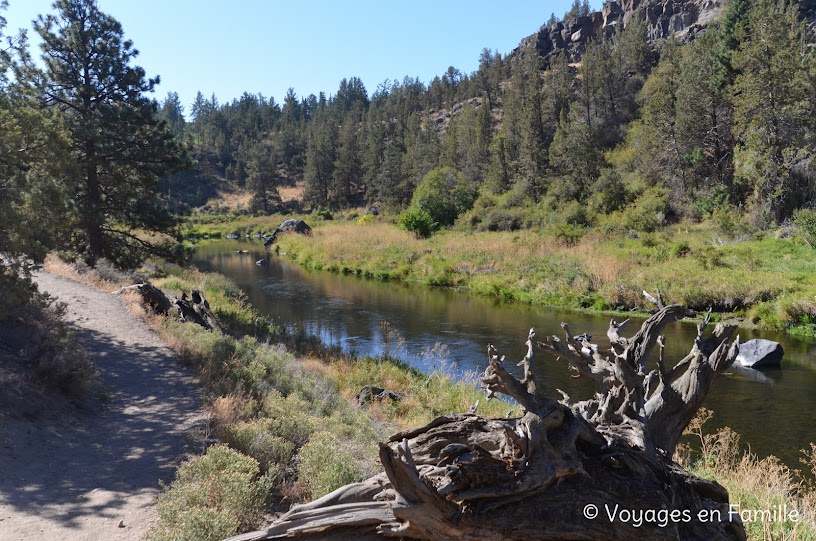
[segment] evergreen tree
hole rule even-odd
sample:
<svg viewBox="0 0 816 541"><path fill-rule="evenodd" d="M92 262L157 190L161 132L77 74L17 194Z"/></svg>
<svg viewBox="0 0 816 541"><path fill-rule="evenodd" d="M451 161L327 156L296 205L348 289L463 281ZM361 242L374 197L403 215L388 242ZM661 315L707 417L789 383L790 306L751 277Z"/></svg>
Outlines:
<svg viewBox="0 0 816 541"><path fill-rule="evenodd" d="M577 17L581 15L581 0L573 0L570 10L565 13L563 19L565 21Z"/></svg>
<svg viewBox="0 0 816 541"><path fill-rule="evenodd" d="M716 32L709 30L692 43L687 45L682 61L681 72L677 86L677 134L686 153L685 160L689 173L688 181L695 190L720 190L731 191L731 181L733 170L733 141L731 135L733 111L728 99L728 69L722 60L719 45L720 35ZM737 194L732 194L736 202Z"/></svg>
<svg viewBox="0 0 816 541"><path fill-rule="evenodd" d="M247 172L246 185L252 196L250 202L250 211L254 213L268 214L278 209L281 203L281 199L278 189L280 178L277 171L278 163L277 149L268 144L258 142L249 144L247 149L243 153Z"/></svg>
<svg viewBox="0 0 816 541"><path fill-rule="evenodd" d="M642 130L637 154L639 158L639 168L644 177L652 184L663 183L673 189L677 200L685 199L686 193L684 158L686 154L679 139L676 123L678 112L676 91L680 83L681 63L681 55L680 46L673 37L662 46L659 65L648 79L639 97L641 103L642 123L638 125Z"/></svg>
<svg viewBox="0 0 816 541"><path fill-rule="evenodd" d="M159 177L186 164L183 152L166 123L158 116L156 103L144 96L155 88L159 78L146 79L144 69L131 65L137 54L131 41L124 39L121 25L116 20L100 11L95 0L57 0L54 5L58 14L39 17L34 26L42 40L44 70L40 71L29 63L28 74L38 85L44 105L57 108L61 112L72 143L74 166L63 171L69 182L77 188L76 196L72 202L77 214L69 225L73 227L65 243L84 255L89 263L94 264L103 256L122 266L135 266L148 254L175 256L177 243L157 241L139 232L173 232L175 220L157 194Z"/></svg>
<svg viewBox="0 0 816 541"><path fill-rule="evenodd" d="M172 132L178 139L182 138L185 132L186 122L184 116L184 107L181 103L179 96L176 92L168 92L167 96L163 102L160 111L160 115L168 124Z"/></svg>
<svg viewBox="0 0 816 541"><path fill-rule="evenodd" d="M628 23L623 30L619 30L615 38L616 45L619 49L624 71L645 78L651 69L651 47L648 41L648 29L645 15L642 6L636 9Z"/></svg>
<svg viewBox="0 0 816 541"><path fill-rule="evenodd" d="M541 82L538 55L536 55L529 68L529 76L524 97L523 116L523 135L521 141L521 167L525 184L525 193L536 200L543 194L546 189L544 185L544 172L547 165L547 151L549 144L544 128L542 114Z"/></svg>
<svg viewBox="0 0 816 541"><path fill-rule="evenodd" d="M303 200L315 207L328 208L330 204L331 189L336 157L336 123L332 116L324 109L318 111L315 118L310 127L306 150L306 160L304 174L306 185Z"/></svg>
<svg viewBox="0 0 816 541"><path fill-rule="evenodd" d="M811 155L807 113L812 96L807 85L804 52L801 45L802 28L795 5L774 0L755 0L750 11L747 36L733 59L733 66L738 72L735 82L734 97L735 119L734 124L738 145L735 150L736 174L739 180L752 188L757 221L761 226L790 216L794 208L812 200L814 187L810 183L811 174L800 172L805 153Z"/></svg>
<svg viewBox="0 0 816 541"><path fill-rule="evenodd" d="M345 119L339 131L337 155L334 165L334 170L332 178L331 195L332 207L345 207L351 204L356 195L364 191L363 180L363 170L358 134L360 127L359 119L362 113L362 104L358 103L357 108L346 115Z"/></svg>
<svg viewBox="0 0 816 541"><path fill-rule="evenodd" d="M28 280L33 263L42 262L48 250L58 247L55 231L61 231L65 220L61 217L68 212L68 187L63 181L64 170L72 165L66 157L70 151L69 141L63 129L59 111L40 109L34 89L18 79L7 75L17 67L7 50L0 50L0 251L3 261L0 276L0 321L4 320L11 308L17 308L30 300L36 290ZM0 15L0 40L3 39L4 20ZM25 56L25 39L16 42ZM0 1L0 12L6 4Z"/></svg>
<svg viewBox="0 0 816 541"><path fill-rule="evenodd" d="M502 129L494 135L490 148L490 160L485 183L486 188L490 191L498 194L506 192L509 188L511 183L506 137Z"/></svg>

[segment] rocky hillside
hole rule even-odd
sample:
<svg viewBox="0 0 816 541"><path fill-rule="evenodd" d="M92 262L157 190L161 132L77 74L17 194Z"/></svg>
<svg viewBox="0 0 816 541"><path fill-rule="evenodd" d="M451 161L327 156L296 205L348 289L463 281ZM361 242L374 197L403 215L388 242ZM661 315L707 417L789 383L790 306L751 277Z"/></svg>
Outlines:
<svg viewBox="0 0 816 541"><path fill-rule="evenodd" d="M571 61L579 61L589 39L599 36L610 37L620 24L627 25L640 6L647 21L649 37L653 40L669 37L672 33L682 40L692 37L718 16L729 0L615 0L605 2L601 11L593 12L586 16L575 17L550 26L543 26L537 33L523 39L516 51L534 48L546 59L555 52L567 51ZM812 21L816 12L816 0L798 0L803 13Z"/></svg>

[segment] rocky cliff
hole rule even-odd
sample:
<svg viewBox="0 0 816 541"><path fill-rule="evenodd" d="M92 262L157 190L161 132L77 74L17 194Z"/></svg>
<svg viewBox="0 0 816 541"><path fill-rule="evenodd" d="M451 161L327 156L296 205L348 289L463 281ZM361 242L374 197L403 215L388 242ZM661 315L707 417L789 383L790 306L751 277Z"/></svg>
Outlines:
<svg viewBox="0 0 816 541"><path fill-rule="evenodd" d="M571 61L577 61L585 50L588 39L600 36L610 37L620 25L626 26L641 6L640 16L645 17L650 40L654 41L675 34L681 41L692 37L718 16L729 0L612 0L604 3L603 9L585 16L572 18L550 26L544 26L535 34L524 39L515 52L534 48L546 59L555 52L566 51ZM802 12L811 19L816 12L816 0L799 0Z"/></svg>

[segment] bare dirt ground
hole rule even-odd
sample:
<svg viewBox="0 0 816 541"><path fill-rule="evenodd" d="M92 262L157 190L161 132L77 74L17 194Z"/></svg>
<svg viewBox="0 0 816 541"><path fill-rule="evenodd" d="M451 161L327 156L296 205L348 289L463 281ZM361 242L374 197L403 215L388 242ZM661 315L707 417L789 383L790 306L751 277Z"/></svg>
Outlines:
<svg viewBox="0 0 816 541"><path fill-rule="evenodd" d="M73 281L42 272L37 278L40 289L68 304L67 319L76 327L78 335L98 368L107 391L107 399L94 410L32 421L17 419L0 419L0 541L37 540L91 541L141 539L155 520L154 502L159 491L159 480L169 482L187 447L185 433L202 420L200 392L190 373L180 366L176 357L142 321L128 311L120 298Z"/></svg>

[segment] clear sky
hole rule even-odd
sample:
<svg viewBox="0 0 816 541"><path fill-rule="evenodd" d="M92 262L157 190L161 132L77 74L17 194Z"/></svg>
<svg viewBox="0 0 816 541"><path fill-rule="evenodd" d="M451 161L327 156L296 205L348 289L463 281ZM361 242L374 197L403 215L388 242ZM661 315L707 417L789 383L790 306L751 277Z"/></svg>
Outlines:
<svg viewBox="0 0 816 541"><path fill-rule="evenodd" d="M98 0L100 9L116 18L141 54L136 63L144 67L149 76L161 75L157 96L161 100L168 91L177 91L187 110L199 89L208 97L214 93L222 104L240 96L243 92L260 93L281 102L289 86L301 97L322 91L334 95L342 78L358 76L371 94L382 81L412 76L427 83L452 65L467 74L477 69L479 52L486 47L506 54L516 47L521 39L535 32L554 12L559 18L570 8L571 0L515 0L511 2L444 0L313 0L309 2L269 0ZM52 0L9 0L7 34L27 27L33 44L36 40L30 24L37 14L51 12ZM597 10L602 0L594 0L591 4Z"/></svg>

